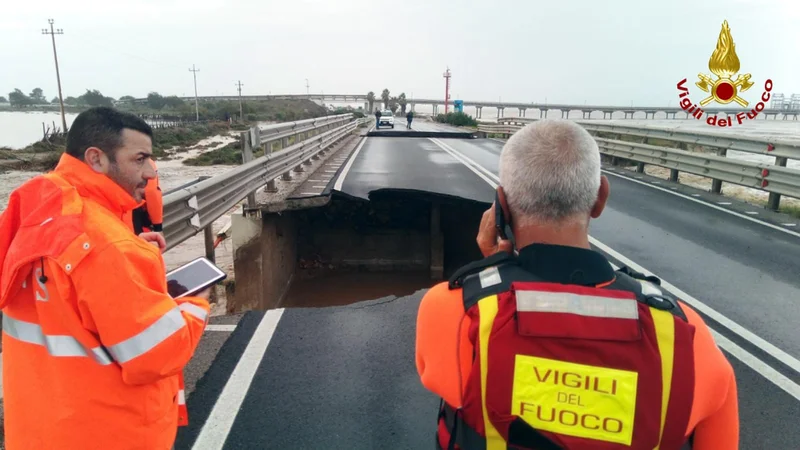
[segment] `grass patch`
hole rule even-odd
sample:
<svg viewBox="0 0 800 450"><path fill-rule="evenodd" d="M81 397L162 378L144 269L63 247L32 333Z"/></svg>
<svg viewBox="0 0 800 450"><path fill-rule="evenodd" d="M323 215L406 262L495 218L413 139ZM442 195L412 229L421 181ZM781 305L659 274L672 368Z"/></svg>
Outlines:
<svg viewBox="0 0 800 450"><path fill-rule="evenodd" d="M242 153L241 142L237 140L234 142L218 149L206 152L201 154L196 157L184 160L183 164L191 166L229 165L238 165L242 164ZM256 154L255 157L263 155L263 150L260 155Z"/></svg>
<svg viewBox="0 0 800 450"><path fill-rule="evenodd" d="M800 218L800 206L779 206L779 212L782 213L790 215L797 218Z"/></svg>

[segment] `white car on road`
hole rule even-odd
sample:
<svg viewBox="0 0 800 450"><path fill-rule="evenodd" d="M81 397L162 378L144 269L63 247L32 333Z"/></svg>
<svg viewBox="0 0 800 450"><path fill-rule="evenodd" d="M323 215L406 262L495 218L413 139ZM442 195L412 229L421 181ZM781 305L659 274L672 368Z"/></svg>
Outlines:
<svg viewBox="0 0 800 450"><path fill-rule="evenodd" d="M383 110L379 119L376 124L376 129L380 128L381 125L390 126L393 130L394 126L394 118L393 113L389 110Z"/></svg>

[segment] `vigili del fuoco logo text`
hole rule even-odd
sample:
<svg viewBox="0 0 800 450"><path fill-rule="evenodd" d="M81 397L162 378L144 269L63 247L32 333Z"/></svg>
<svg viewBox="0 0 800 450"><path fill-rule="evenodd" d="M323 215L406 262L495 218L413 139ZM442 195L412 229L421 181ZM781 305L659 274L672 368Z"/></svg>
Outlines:
<svg viewBox="0 0 800 450"><path fill-rule="evenodd" d="M702 73L698 74L698 80L695 85L710 95L700 101L699 106L689 98L689 91L686 77L676 85L679 91L680 107L697 120L702 120L705 112L702 108L713 101L722 105L727 105L734 102L745 108L749 107L750 103L738 94L748 91L755 84L751 80L751 73L738 74L734 81L733 77L740 71L740 64L727 20L723 22L715 49L710 58L708 68L717 78ZM749 109L736 113L734 117L721 118L716 115L707 114L706 123L712 126L727 127L742 123L746 120L754 120L765 107L765 103L770 99L770 93L773 88L772 79L767 79L764 83L764 89L759 102Z"/></svg>

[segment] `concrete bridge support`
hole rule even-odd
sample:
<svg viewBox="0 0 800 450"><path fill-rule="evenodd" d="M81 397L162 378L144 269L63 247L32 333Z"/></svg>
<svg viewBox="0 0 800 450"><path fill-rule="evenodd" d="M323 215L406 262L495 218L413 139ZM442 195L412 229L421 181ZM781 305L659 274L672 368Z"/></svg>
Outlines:
<svg viewBox="0 0 800 450"><path fill-rule="evenodd" d="M592 111L590 110L582 110L583 115L583 119L590 119Z"/></svg>
<svg viewBox="0 0 800 450"><path fill-rule="evenodd" d="M612 119L613 117L613 111L602 111L603 113L603 118L606 119Z"/></svg>
<svg viewBox="0 0 800 450"><path fill-rule="evenodd" d="M482 118L482 106L476 106L476 118Z"/></svg>
<svg viewBox="0 0 800 450"><path fill-rule="evenodd" d="M504 117L504 107L498 107L497 110L497 117L500 118Z"/></svg>
<svg viewBox="0 0 800 450"><path fill-rule="evenodd" d="M629 118L629 114L631 119L635 118L634 117L635 111L629 110L627 111L623 111L624 113L624 118L627 119Z"/></svg>
<svg viewBox="0 0 800 450"><path fill-rule="evenodd" d="M547 118L548 110L547 108L542 108L544 109L540 109L540 118ZM562 117L563 115L563 110L562 112Z"/></svg>
<svg viewBox="0 0 800 450"><path fill-rule="evenodd" d="M525 117L526 115L526 108L518 108L518 111L519 117Z"/></svg>
<svg viewBox="0 0 800 450"><path fill-rule="evenodd" d="M568 119L571 111L569 110L561 110L561 118L564 119Z"/></svg>

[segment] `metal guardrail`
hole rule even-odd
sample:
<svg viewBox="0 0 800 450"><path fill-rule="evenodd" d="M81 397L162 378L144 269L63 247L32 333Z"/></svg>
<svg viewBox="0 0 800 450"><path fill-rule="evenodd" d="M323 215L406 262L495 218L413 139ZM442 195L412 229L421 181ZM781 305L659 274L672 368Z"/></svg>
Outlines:
<svg viewBox="0 0 800 450"><path fill-rule="evenodd" d="M679 172L694 174L712 179L712 192L720 194L722 181L761 190L769 193L768 208L778 210L781 194L800 199L800 170L785 167L789 158L800 160L800 144L777 139L763 139L706 132L696 132L628 125L606 124L576 120L594 136L602 154L617 158L638 162L637 172L642 173L646 164L670 168L670 181L678 181ZM479 123L478 132L482 134L498 134L510 137L525 125L540 119L518 118L498 118L496 123ZM727 150L732 150L775 157L775 163L759 163L726 158ZM688 145L696 145L716 149L716 155L688 151ZM648 144L650 139L674 142L679 148ZM626 140L622 137L632 137L636 141Z"/></svg>
<svg viewBox="0 0 800 450"><path fill-rule="evenodd" d="M320 153L326 148L357 128L362 120L353 120L351 113L345 115L272 125L260 130L259 138L273 140L291 130L295 130L295 135L302 135L307 138L276 152L265 151L265 155L243 164L224 173L192 184L164 195L164 235L167 242L167 251L211 226L213 222L232 208L241 200L284 173L288 172ZM338 126L311 137L302 134L310 130L326 129L334 124Z"/></svg>

